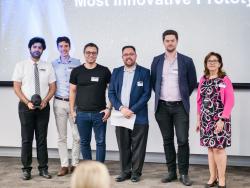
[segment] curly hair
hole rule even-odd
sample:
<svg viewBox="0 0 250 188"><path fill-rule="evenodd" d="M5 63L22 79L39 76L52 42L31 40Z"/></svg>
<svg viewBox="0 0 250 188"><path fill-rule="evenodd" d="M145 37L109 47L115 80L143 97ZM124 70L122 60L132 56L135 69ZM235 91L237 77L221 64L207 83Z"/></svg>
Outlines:
<svg viewBox="0 0 250 188"><path fill-rule="evenodd" d="M32 45L35 43L41 43L43 50L47 49L46 48L46 44L44 39L40 37L35 37L31 39L30 40L28 44L28 48L31 49Z"/></svg>

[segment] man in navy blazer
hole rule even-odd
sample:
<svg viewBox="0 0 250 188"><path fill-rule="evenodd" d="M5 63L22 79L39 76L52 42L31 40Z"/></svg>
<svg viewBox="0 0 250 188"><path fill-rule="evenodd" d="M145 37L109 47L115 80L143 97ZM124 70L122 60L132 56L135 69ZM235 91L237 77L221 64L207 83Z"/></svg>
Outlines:
<svg viewBox="0 0 250 188"><path fill-rule="evenodd" d="M178 168L180 176L180 180L184 185L189 186L192 184L188 176L189 160L189 142L188 138L189 126L189 115L190 105L189 98L196 86L197 82L196 72L194 64L191 58L177 52L176 48L178 43L178 33L173 30L167 30L162 34L163 42L166 52L158 56L154 57L151 67L151 79L152 87L155 92L155 114L156 120L160 128L163 139L165 155L169 173L161 181L165 183L177 179L176 166L176 153L174 143L174 128L176 133L178 148Z"/></svg>
<svg viewBox="0 0 250 188"><path fill-rule="evenodd" d="M139 182L143 166L145 156L148 132L148 110L147 103L150 98L151 94L150 79L150 70L147 69L135 63L137 56L135 47L131 46L124 46L122 49L122 57L125 65L114 69L112 74L110 83L108 96L111 103L115 110L119 110L125 118L131 118L135 113L136 117L135 122L133 130L124 127L116 126L116 134L120 156L120 161L121 171L120 175L116 177L116 181L120 182L130 178L132 182Z"/></svg>

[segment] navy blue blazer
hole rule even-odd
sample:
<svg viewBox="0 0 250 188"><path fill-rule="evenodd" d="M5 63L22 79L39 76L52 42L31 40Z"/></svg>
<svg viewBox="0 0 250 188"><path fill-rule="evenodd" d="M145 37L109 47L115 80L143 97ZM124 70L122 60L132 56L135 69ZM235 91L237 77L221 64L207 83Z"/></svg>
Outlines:
<svg viewBox="0 0 250 188"><path fill-rule="evenodd" d="M197 83L197 79L195 67L192 59L189 57L179 53L177 53L178 69L178 79L180 92L183 104L185 109L188 114L190 110L190 105L189 98L193 91L196 87ZM155 92L155 111L157 110L159 99L160 101L161 88L162 76L164 60L165 60L165 53L161 54L161 55L154 57L151 67L151 81L152 87Z"/></svg>
<svg viewBox="0 0 250 188"><path fill-rule="evenodd" d="M136 115L136 117L135 124L139 124L143 125L148 124L148 110L147 103L150 98L151 94L150 75L150 70L136 64L136 68L132 84L132 87L130 95L130 101L129 106L128 108L133 111ZM115 109L115 110L119 110L120 106L122 106L123 105L121 101L121 93L123 81L124 70L124 66L117 68L114 69L112 74L111 79L109 86L108 96L110 101ZM143 82L143 87L139 84L138 86L138 82Z"/></svg>

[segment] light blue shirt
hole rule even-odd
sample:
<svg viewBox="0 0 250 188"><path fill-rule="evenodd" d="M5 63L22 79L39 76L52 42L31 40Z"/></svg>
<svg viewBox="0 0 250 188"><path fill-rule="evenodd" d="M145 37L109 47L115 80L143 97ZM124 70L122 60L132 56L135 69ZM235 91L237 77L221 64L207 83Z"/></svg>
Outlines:
<svg viewBox="0 0 250 188"><path fill-rule="evenodd" d="M56 83L57 89L55 95L55 96L65 98L69 98L69 81L71 72L73 69L81 64L79 59L72 58L70 57L66 63L62 63L60 58L59 58L52 62L53 67L55 72L56 78Z"/></svg>
<svg viewBox="0 0 250 188"><path fill-rule="evenodd" d="M121 96L121 101L124 107L125 106L129 108L130 98L131 89L135 72L136 66L132 67L134 68L128 70L128 68L127 70L125 66L124 68L124 72L122 85Z"/></svg>

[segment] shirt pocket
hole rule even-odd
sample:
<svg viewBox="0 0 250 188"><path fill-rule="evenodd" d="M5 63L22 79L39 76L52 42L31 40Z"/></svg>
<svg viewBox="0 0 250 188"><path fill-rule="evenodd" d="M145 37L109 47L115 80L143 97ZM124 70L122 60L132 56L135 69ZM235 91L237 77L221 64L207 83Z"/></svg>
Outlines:
<svg viewBox="0 0 250 188"><path fill-rule="evenodd" d="M49 84L49 72L48 68L40 68L39 71L39 80L42 85L44 85L44 86ZM41 88L41 85L40 86Z"/></svg>

